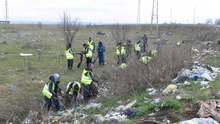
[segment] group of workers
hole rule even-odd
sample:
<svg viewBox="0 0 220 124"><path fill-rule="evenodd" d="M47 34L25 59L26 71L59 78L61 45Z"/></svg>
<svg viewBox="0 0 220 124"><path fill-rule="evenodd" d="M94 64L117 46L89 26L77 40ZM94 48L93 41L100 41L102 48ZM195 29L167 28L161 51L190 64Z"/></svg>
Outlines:
<svg viewBox="0 0 220 124"><path fill-rule="evenodd" d="M66 106L67 107L71 107L74 102L76 106L79 97L83 98L84 102L88 102L89 99L97 96L98 92L98 81L94 78L93 71L93 65L95 62L97 58L94 57L94 56L97 50L97 56L99 60L99 65L104 65L105 63L105 47L101 41L98 44L96 49L96 44L94 40L93 41L91 37L89 37L88 42L83 44L84 51L78 53L74 52L71 48L71 44L68 44L66 48L65 53L67 61L67 66L69 70L71 70L73 66L73 61L76 54L80 54L81 56L81 61L82 63L82 59L84 55L86 60L86 65L82 72L81 78L80 82L76 81L72 81L66 84L66 90L63 91L59 86L60 82L60 75L56 73L51 75L48 82L44 85L42 92L45 102L45 108L48 112L50 110L51 106L57 110L64 110ZM130 39L129 41L128 39L127 43L118 42L116 46L117 64L124 67L122 67L122 68L126 67L127 59L127 57L131 55L131 53L133 46ZM140 54L148 52L146 51L148 39L146 35L145 34L140 40L134 43L134 51L136 56L138 60L142 60L144 64L150 59L149 56L143 56ZM65 99L64 100L64 105L60 104L60 99L59 95L60 96ZM81 63L80 63L76 66L80 66Z"/></svg>
<svg viewBox="0 0 220 124"><path fill-rule="evenodd" d="M101 40L100 42L99 40L97 48L96 50L96 44L94 40L90 37L89 36L88 42L83 44L83 46L84 50L81 52L73 52L72 47L71 49L71 44L68 44L66 48L65 53L67 61L67 67L70 71L72 69L73 65L73 61L75 56L78 54L80 55L80 60L82 63L83 55L85 56L87 66L91 63L95 63L98 58L99 60L99 65L104 65L105 63L105 47ZM97 50L97 57L95 56L96 52ZM81 63L77 65L79 66L77 67L79 67Z"/></svg>
<svg viewBox="0 0 220 124"><path fill-rule="evenodd" d="M84 102L88 102L88 100L92 98L97 96L98 92L97 86L99 81L95 80L93 73L93 66L94 65L90 64L83 70L81 77L81 81L80 82L76 81L73 81L66 84L66 88L64 91L60 88L59 83L60 85L60 75L56 73L51 75L49 78L49 80L44 86L43 91L42 89L42 94L44 98L45 104L44 103L45 110L49 111L51 107L51 106L57 111L61 111L65 109L64 105L60 103L60 95L63 99L64 97L64 102L66 107L71 107L73 104L73 102L75 106L78 102L79 97L82 96L84 100Z"/></svg>
<svg viewBox="0 0 220 124"><path fill-rule="evenodd" d="M97 85L98 85L98 81L94 79L93 70L93 59L96 49L95 42L91 39L93 38L89 38L88 43L84 43L83 45L84 51L78 53L74 52L71 48L71 44L68 44L66 48L65 53L67 61L67 66L69 70L71 70L73 66L73 61L76 54L80 54L81 56L81 60L83 55L84 55L86 59L86 65L82 72L81 78L81 82L75 81L73 81L66 84L66 90L64 91L59 87L60 79L60 75L56 73L51 75L49 78L49 80L44 86L43 91L42 89L42 94L44 98L45 104L45 108L48 112L50 110L51 106L56 110L61 110L61 111L65 109L65 107L71 107L74 102L74 106L78 103L78 99L80 96L83 97L84 102L88 102L89 99L97 96L98 92ZM104 56L105 48L101 40L98 44L97 52L100 66L105 64ZM60 102L60 97L57 96L61 96L64 100L64 104L63 106Z"/></svg>
<svg viewBox="0 0 220 124"><path fill-rule="evenodd" d="M119 64L121 68L125 68L127 67L126 62L127 64L127 57L131 55L132 48L133 49L134 49L134 52L137 60L139 60L145 64L147 64L152 58L152 56L154 56L156 52L155 50L149 50L147 49L148 45L148 38L146 34L144 34L144 35L141 39L134 43L134 47L133 47L133 43L132 45L131 40L127 40L127 42L126 43L118 42L116 45L116 52L117 60L117 64Z"/></svg>

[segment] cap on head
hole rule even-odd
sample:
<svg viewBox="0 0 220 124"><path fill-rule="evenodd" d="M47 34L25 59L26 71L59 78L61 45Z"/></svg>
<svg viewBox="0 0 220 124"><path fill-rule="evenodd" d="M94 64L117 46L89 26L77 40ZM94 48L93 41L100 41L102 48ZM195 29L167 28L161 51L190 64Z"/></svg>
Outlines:
<svg viewBox="0 0 220 124"><path fill-rule="evenodd" d="M49 78L52 82L57 83L59 80L60 82L60 75L58 73L54 73L54 74L49 77Z"/></svg>

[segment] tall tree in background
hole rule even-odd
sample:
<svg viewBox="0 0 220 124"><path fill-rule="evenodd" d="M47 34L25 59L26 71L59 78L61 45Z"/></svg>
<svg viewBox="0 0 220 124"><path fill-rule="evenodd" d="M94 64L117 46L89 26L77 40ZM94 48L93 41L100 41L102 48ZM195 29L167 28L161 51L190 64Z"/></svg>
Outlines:
<svg viewBox="0 0 220 124"><path fill-rule="evenodd" d="M73 20L72 21L71 17L64 12L62 19L62 28L64 35L66 43L66 47L71 47L74 41L74 39L76 35L77 31L78 32L80 28L80 23L78 19L77 18Z"/></svg>

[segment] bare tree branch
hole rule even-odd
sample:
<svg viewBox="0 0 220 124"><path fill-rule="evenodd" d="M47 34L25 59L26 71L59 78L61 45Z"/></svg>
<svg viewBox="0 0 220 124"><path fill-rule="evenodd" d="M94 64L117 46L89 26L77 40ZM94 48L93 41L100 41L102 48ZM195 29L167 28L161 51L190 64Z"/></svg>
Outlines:
<svg viewBox="0 0 220 124"><path fill-rule="evenodd" d="M117 24L113 26L112 25L111 32L112 37L116 43L121 42L125 42L127 37L127 35L129 31L129 26L127 25L121 25Z"/></svg>
<svg viewBox="0 0 220 124"><path fill-rule="evenodd" d="M74 37L75 38L77 32L79 31L80 27L80 23L78 19L77 18L74 20L70 19L72 18L64 12L62 19L62 27L66 43L66 47L71 47L74 41Z"/></svg>

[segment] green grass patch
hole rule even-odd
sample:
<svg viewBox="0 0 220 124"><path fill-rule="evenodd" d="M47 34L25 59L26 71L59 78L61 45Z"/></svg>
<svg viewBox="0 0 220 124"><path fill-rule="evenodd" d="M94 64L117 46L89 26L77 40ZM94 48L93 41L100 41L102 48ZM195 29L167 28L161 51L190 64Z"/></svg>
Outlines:
<svg viewBox="0 0 220 124"><path fill-rule="evenodd" d="M220 56L216 56L218 57L210 57L208 60L208 64L215 66L216 66L220 67Z"/></svg>
<svg viewBox="0 0 220 124"><path fill-rule="evenodd" d="M165 100L164 103L163 101L160 107L162 109L170 109L175 111L179 111L180 110L182 106L181 102L175 99L167 99L169 100Z"/></svg>

